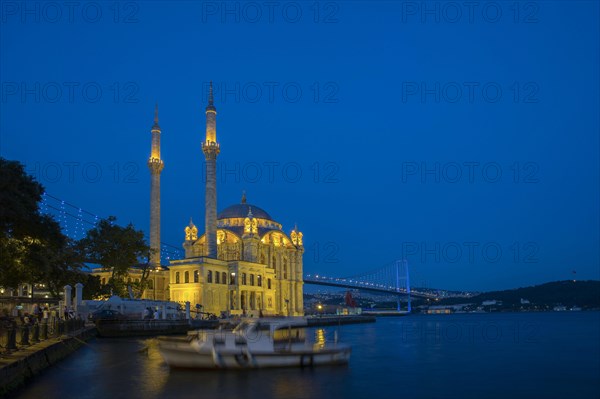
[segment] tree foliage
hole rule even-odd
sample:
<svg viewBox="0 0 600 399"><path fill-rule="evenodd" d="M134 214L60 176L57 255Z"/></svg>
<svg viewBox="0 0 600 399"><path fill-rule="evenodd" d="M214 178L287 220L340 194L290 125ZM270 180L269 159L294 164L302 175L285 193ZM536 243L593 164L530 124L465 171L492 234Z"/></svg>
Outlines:
<svg viewBox="0 0 600 399"><path fill-rule="evenodd" d="M108 282L114 293L122 296L127 294L126 279L129 275L130 268L138 264L141 259L147 257L150 249L145 240L143 232L136 230L132 224L123 227L116 224L116 217L101 220L96 227L88 231L86 237L79 241L78 246L86 262L100 264L103 269L111 272L111 276Z"/></svg>
<svg viewBox="0 0 600 399"><path fill-rule="evenodd" d="M40 213L39 203L44 190L42 185L26 173L21 163L0 158L0 286L14 288L22 284L44 283L53 295L58 295L64 285L82 278L80 270L82 265L78 260L74 244L62 233L59 225L51 216Z"/></svg>

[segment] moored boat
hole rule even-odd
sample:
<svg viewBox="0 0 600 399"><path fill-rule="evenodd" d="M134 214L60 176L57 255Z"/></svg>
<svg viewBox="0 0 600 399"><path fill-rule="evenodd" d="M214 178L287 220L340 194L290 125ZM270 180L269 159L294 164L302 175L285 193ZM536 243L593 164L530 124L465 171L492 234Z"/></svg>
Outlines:
<svg viewBox="0 0 600 399"><path fill-rule="evenodd" d="M174 338L164 337L159 338L159 350L168 365L175 368L234 368L305 367L321 365L344 364L349 361L351 350L350 346L336 342L332 343L321 342L310 343L306 340L303 328L307 325L306 318L264 318L244 320L232 331L214 330L203 330L188 332L187 337Z"/></svg>

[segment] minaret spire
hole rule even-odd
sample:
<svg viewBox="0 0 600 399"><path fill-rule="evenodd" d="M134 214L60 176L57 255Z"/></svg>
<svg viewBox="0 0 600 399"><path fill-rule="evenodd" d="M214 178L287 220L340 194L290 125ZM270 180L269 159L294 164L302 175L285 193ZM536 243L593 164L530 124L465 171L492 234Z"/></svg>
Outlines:
<svg viewBox="0 0 600 399"><path fill-rule="evenodd" d="M158 104L155 105L154 122L151 131L151 153L147 163L150 171L151 177L150 210L150 246L151 252L149 260L150 266L156 268L160 266L160 179L160 175L164 167L160 154L160 140L161 130L158 121Z"/></svg>
<svg viewBox="0 0 600 399"><path fill-rule="evenodd" d="M209 90L208 103L208 107L213 107L214 109L214 102L213 89L213 85L211 80L210 82Z"/></svg>
<svg viewBox="0 0 600 399"><path fill-rule="evenodd" d="M205 192L205 233L206 237L205 244L205 255L210 258L217 258L217 244L216 229L217 215L216 211L217 207L216 176L216 159L220 151L220 148L216 138L216 109L214 105L213 88L211 80L209 88L208 104L205 111L206 117L206 132L205 139L202 143L202 149L205 156L206 177Z"/></svg>
<svg viewBox="0 0 600 399"><path fill-rule="evenodd" d="M160 129L158 122L159 121L158 116L158 103L156 103L155 106L154 120L154 124L153 128L157 128Z"/></svg>

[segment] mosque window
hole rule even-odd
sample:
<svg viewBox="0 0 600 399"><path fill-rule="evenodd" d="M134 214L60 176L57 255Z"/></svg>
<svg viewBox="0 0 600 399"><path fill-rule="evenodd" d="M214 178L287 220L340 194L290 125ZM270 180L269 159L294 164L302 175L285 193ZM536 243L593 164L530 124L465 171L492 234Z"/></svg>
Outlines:
<svg viewBox="0 0 600 399"><path fill-rule="evenodd" d="M271 289L271 279L267 279L267 288L270 289Z"/></svg>
<svg viewBox="0 0 600 399"><path fill-rule="evenodd" d="M261 275L257 275L257 286L262 287L262 277Z"/></svg>
<svg viewBox="0 0 600 399"><path fill-rule="evenodd" d="M246 273L242 273L241 276L242 277L241 282L242 285L246 285L247 281L246 280Z"/></svg>
<svg viewBox="0 0 600 399"><path fill-rule="evenodd" d="M222 284L227 284L227 276L226 272L222 272ZM234 282L230 283L233 284L234 284Z"/></svg>
<svg viewBox="0 0 600 399"><path fill-rule="evenodd" d="M175 275L175 283L178 284L180 283L180 272L176 272Z"/></svg>
<svg viewBox="0 0 600 399"><path fill-rule="evenodd" d="M184 276L184 283L189 283L189 271L185 271Z"/></svg>
<svg viewBox="0 0 600 399"><path fill-rule="evenodd" d="M200 271L196 270L194 272L194 283L198 283L199 281L199 272Z"/></svg>
<svg viewBox="0 0 600 399"><path fill-rule="evenodd" d="M255 278L254 274L250 274L250 286L254 286Z"/></svg>
<svg viewBox="0 0 600 399"><path fill-rule="evenodd" d="M220 283L220 274L219 272L215 272L215 283L218 284ZM210 271L208 272L212 274L212 272ZM212 281L212 276L211 279Z"/></svg>

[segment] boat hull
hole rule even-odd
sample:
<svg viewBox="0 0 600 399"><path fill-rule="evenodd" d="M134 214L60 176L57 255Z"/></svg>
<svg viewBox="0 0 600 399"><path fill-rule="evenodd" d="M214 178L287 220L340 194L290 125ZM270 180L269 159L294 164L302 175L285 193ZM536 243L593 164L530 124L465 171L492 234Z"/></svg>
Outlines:
<svg viewBox="0 0 600 399"><path fill-rule="evenodd" d="M210 350L194 349L194 346L184 340L164 342L158 343L161 354L168 365L173 368L232 369L270 368L287 367L310 367L322 365L348 364L351 352L351 347L344 345L337 345L327 349L311 350L306 348L285 350L270 352L252 352L244 348L235 351L214 349Z"/></svg>

